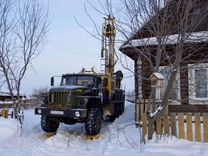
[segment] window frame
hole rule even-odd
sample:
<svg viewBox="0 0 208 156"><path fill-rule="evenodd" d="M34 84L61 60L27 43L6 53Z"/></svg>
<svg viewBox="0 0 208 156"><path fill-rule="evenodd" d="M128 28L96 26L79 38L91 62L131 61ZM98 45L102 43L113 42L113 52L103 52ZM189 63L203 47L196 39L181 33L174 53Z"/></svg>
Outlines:
<svg viewBox="0 0 208 156"><path fill-rule="evenodd" d="M193 100L203 101L208 100L208 64L206 63L199 63L201 64L193 65L195 64L191 64L187 65L189 66L189 70L188 74L189 73L188 77L189 81L189 101L190 99L189 103L194 103L190 101ZM207 97L196 97L196 81L195 77L196 73L196 70L204 70L202 69L206 70L207 84Z"/></svg>
<svg viewBox="0 0 208 156"><path fill-rule="evenodd" d="M207 70L203 68L201 69L195 69L195 96L196 98L208 98L208 91L207 84L208 86L207 79ZM202 86L206 85L206 87L202 88L206 90L206 92L205 97L203 97L203 94L200 95L200 91L197 92L197 87L198 89L199 90L198 86L199 88L199 85L197 81L201 82L199 81L205 81L205 85L204 83ZM201 75L204 76L205 75L206 77L206 79L204 80L199 79L197 80L196 76L197 72L201 71L200 72L202 71L206 73L203 73L204 75Z"/></svg>
<svg viewBox="0 0 208 156"><path fill-rule="evenodd" d="M177 86L177 95L176 93L177 97L176 99L171 98L173 97L171 96L170 100L173 102L177 102L181 100L181 95L180 80L180 69L177 73L176 77L176 81L173 83L175 84L177 80L178 85ZM163 93L162 91L161 96L163 96L166 86L167 85L166 80L167 80L166 75L163 74L162 71L163 70L166 68L167 68L169 67L167 66L160 66L159 69L160 73L162 73L165 78L163 82L164 87L163 88ZM171 66L168 68L172 68L172 66ZM173 88L174 90L174 85Z"/></svg>

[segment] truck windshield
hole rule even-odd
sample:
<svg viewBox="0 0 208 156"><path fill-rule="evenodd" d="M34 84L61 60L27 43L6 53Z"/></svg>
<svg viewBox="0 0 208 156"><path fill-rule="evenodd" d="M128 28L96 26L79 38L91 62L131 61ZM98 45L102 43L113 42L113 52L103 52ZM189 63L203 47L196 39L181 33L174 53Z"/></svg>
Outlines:
<svg viewBox="0 0 208 156"><path fill-rule="evenodd" d="M62 77L61 85L78 85L85 86L94 85L94 77L92 76L78 75L79 76L72 75L70 76L66 76Z"/></svg>

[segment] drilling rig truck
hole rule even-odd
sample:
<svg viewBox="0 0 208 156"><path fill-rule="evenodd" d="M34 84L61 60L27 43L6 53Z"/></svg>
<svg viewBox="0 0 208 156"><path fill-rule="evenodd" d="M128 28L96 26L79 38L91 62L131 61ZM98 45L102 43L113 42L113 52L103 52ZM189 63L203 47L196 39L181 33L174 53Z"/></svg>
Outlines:
<svg viewBox="0 0 208 156"><path fill-rule="evenodd" d="M93 67L90 71L83 68L79 73L75 74L63 74L61 77L61 81L59 86L54 86L54 77L51 77L51 87L47 95L43 96L43 104L39 107L35 108L35 114L41 115L41 126L43 131L48 132L56 132L59 126L59 123L62 122L66 124L85 123L85 128L86 134L91 136L99 134L101 129L103 119L110 121L114 121L118 117L124 112L125 98L125 91L121 89L121 82L123 78L123 75L121 71L114 72L115 62L114 58L115 54L115 47L114 49L116 31L115 28L115 18L110 16L104 18L105 21L103 25L102 34L102 38L101 59L104 61L102 73L97 73Z"/></svg>

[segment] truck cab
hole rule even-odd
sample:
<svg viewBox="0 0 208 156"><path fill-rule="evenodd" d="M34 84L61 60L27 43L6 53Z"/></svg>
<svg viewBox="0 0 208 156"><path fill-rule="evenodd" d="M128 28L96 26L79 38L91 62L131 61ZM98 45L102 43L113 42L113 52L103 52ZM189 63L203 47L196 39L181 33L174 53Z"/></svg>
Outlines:
<svg viewBox="0 0 208 156"><path fill-rule="evenodd" d="M85 123L85 130L88 135L95 135L99 133L101 128L102 122L104 115L110 116L112 121L117 117L123 113L124 107L124 94L121 95L120 99L110 99L108 88L108 78L103 75L84 73L77 74L66 74L62 75L60 85L54 87L54 77L51 78L51 87L49 90L48 95L43 98L45 98L45 102L41 107L35 108L35 114L41 115L41 125L42 129L46 132L54 132L58 129L60 121L66 124ZM122 108L117 106L122 103Z"/></svg>
<svg viewBox="0 0 208 156"><path fill-rule="evenodd" d="M123 78L123 74L120 70L114 73L114 69L116 62L114 58L115 56L115 37L116 33L115 24L115 18L110 15L108 17L104 18L105 20L102 31L102 37L101 60L105 60L102 65L101 74L97 74L93 67L92 70L88 71L83 68L78 74L66 74L62 75L60 84L58 86L54 86L54 77L51 78L51 87L49 91L47 96L45 96L44 104L41 107L35 108L35 114L41 115L41 126L44 132L56 132L59 126L59 123L62 122L66 124L72 124L80 122L85 122L85 130L87 135L96 135L100 133L102 123L103 119L105 119L109 117L109 121L114 121L118 117L124 112L125 94L124 90L121 89L121 81Z"/></svg>

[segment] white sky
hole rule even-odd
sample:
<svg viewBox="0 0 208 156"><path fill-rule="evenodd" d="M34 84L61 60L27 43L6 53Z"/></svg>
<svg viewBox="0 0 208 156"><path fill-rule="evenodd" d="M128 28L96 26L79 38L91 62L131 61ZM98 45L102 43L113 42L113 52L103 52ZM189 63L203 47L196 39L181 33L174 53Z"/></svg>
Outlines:
<svg viewBox="0 0 208 156"><path fill-rule="evenodd" d="M34 60L32 65L28 71L23 84L22 89L23 93L28 95L32 93L33 89L37 89L43 87L49 87L50 83L50 77L56 75L61 75L65 73L75 73L80 71L82 67L89 69L94 66L96 67L97 71L100 71L100 60L101 42L94 38L80 27L75 21L74 16L76 16L80 23L87 29L91 32L95 33L95 29L92 23L86 14L84 10L84 6L85 0L48 0L49 6L49 15L51 20L47 40L45 47L39 57ZM95 21L100 27L103 22L103 16L99 14L93 9L88 5L87 6L88 10L90 14ZM129 78L125 78L123 81L123 87L125 86L126 90L133 90L134 84L133 77ZM133 74L123 69L118 63L116 68L122 70L125 77ZM116 50L119 56L122 55L118 49L119 44L116 48ZM97 0L90 0L93 3Z"/></svg>

